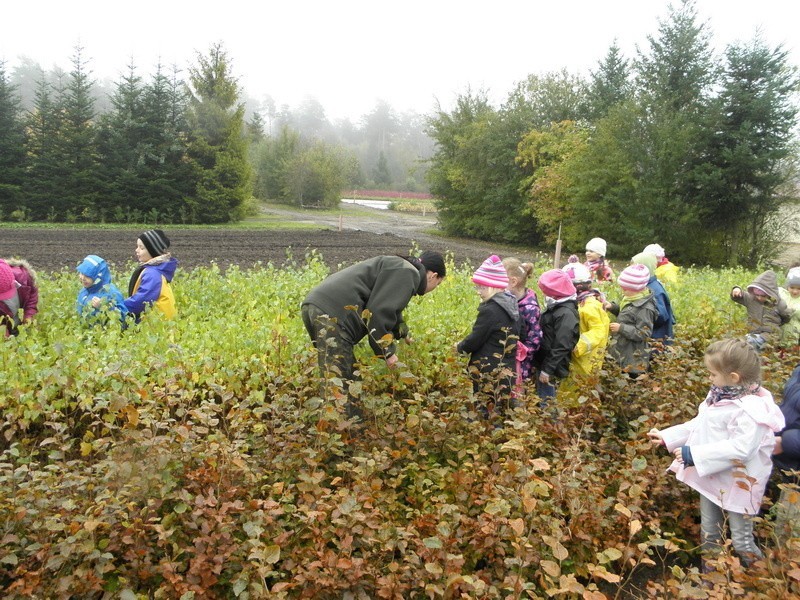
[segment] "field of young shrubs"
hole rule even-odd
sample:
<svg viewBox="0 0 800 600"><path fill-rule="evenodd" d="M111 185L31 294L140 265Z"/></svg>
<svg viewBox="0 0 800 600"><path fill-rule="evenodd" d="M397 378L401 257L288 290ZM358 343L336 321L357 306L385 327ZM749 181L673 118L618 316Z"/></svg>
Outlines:
<svg viewBox="0 0 800 600"><path fill-rule="evenodd" d="M708 386L701 355L709 340L744 332L744 310L727 299L731 284L748 284L754 273L690 268L670 291L679 321L676 346L647 381L632 382L608 365L599 390L590 390L577 402L542 411L530 395L500 428L479 420L473 410L464 359L453 354L453 346L471 327L477 302L467 267L455 268L435 293L413 300L406 313L414 343L400 345L401 368L390 372L363 347L361 392L368 417L359 427L343 420L343 395L332 383L320 389L313 352L298 314L303 295L328 273L314 254L298 268L208 269L180 272L173 286L181 314L173 323L151 316L131 329L86 327L73 311L78 282L73 271L40 275L40 316L19 337L0 343L0 595L5 598L175 598L566 598L754 596L779 599L800 595L798 551L776 546L767 518L756 526L768 558L748 573L729 552L721 555L716 573L699 574L698 500L666 470L670 458L647 442L645 431L692 417ZM769 350L764 356L765 386L778 395L798 356Z"/></svg>

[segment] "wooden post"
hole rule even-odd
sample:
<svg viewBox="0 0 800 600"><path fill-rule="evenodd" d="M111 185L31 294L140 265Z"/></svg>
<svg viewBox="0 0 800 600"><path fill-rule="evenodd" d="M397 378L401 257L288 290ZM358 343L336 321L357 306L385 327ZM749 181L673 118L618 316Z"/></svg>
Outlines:
<svg viewBox="0 0 800 600"><path fill-rule="evenodd" d="M343 216L340 212L338 226L338 231L341 232L343 228Z"/></svg>
<svg viewBox="0 0 800 600"><path fill-rule="evenodd" d="M561 235L561 222L559 226L558 238L556 243L554 261L554 269L560 268L559 264L561 257L561 248L562 244Z"/></svg>

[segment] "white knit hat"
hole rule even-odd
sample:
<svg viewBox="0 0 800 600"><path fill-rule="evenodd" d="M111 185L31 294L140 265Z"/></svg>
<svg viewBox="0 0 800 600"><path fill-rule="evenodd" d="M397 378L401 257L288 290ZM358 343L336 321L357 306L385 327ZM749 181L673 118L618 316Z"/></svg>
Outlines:
<svg viewBox="0 0 800 600"><path fill-rule="evenodd" d="M800 286L800 267L794 267L788 270L785 284L787 287L792 286Z"/></svg>
<svg viewBox="0 0 800 600"><path fill-rule="evenodd" d="M594 252L598 254L603 257L607 256L606 255L607 249L607 245L605 239L599 238L592 238L586 245L585 249L588 251Z"/></svg>
<svg viewBox="0 0 800 600"><path fill-rule="evenodd" d="M651 254L655 256L660 259L665 257L665 249L657 243L655 244L651 244L645 247L642 253Z"/></svg>

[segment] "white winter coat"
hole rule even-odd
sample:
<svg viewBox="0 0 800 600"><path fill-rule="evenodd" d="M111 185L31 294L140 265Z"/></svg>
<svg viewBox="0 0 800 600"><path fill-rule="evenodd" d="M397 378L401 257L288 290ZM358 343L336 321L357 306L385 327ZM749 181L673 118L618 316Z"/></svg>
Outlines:
<svg viewBox="0 0 800 600"><path fill-rule="evenodd" d="M689 422L662 430L661 435L669 451L685 445L690 447L694 466L687 467L675 460L669 467L676 477L725 510L743 514L754 514L758 512L772 467L771 455L775 442L773 436L785 426L784 417L767 390L760 387L756 393L733 400L721 400L712 406L704 400L700 405L698 415Z"/></svg>

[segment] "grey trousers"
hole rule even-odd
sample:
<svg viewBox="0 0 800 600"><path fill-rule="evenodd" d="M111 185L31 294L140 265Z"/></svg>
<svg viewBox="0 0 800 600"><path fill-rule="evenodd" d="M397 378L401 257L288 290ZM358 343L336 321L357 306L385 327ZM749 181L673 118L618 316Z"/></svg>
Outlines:
<svg viewBox="0 0 800 600"><path fill-rule="evenodd" d="M762 552L755 542L752 515L743 514L724 510L716 504L704 496L700 495L701 502L700 507L702 542L702 550L711 552L718 551L722 543L726 521L730 532L733 546L744 565L748 566L755 560L763 557Z"/></svg>

